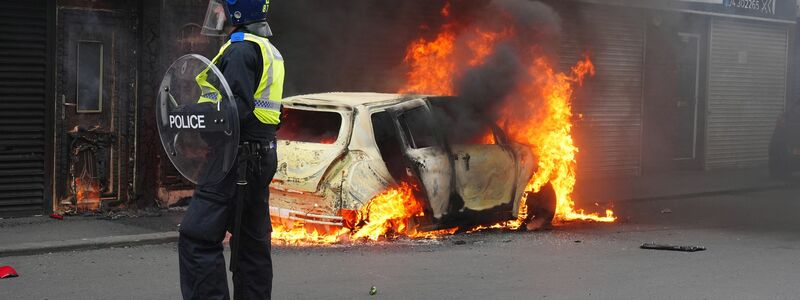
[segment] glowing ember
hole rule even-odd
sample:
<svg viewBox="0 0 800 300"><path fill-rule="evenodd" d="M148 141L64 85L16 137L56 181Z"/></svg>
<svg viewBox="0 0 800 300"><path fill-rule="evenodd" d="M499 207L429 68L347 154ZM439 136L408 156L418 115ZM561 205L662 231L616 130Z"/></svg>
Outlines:
<svg viewBox="0 0 800 300"><path fill-rule="evenodd" d="M77 211L93 211L99 208L101 199L100 190L99 184L94 180L85 180L77 177L74 181L76 194Z"/></svg>
<svg viewBox="0 0 800 300"><path fill-rule="evenodd" d="M496 144L496 140L493 132L490 131L483 135L478 142L478 144L485 145L492 145Z"/></svg>

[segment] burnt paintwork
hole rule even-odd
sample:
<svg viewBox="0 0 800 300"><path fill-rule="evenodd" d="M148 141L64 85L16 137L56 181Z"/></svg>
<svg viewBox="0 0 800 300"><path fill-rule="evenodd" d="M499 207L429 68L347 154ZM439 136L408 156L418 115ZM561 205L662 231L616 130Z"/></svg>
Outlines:
<svg viewBox="0 0 800 300"><path fill-rule="evenodd" d="M449 144L436 129L440 125L431 120L431 140L421 147L417 147L401 121L403 113L411 109L429 107L426 96L361 93L332 93L298 96L284 100L284 105L292 109L329 111L341 114L343 121L338 140L332 144L320 144L278 140L279 168L271 187L272 192L270 200L272 221L288 226L315 224L327 226L341 225L341 210L357 210L378 194L400 181L412 181L418 185L426 206L427 225L435 227L467 216L487 222L515 218L520 203L525 195L524 190L536 167L534 155L529 147L505 142L506 138L495 128L498 143L489 145L473 144ZM381 112L390 112L400 137L403 157L387 159L402 159L405 166L404 178L396 178L391 175L374 137L371 115Z"/></svg>

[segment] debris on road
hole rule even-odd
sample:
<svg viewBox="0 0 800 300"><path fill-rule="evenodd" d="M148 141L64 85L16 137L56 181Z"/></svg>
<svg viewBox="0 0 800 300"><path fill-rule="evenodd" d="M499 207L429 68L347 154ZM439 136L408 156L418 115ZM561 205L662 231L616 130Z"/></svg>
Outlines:
<svg viewBox="0 0 800 300"><path fill-rule="evenodd" d="M667 208L668 209L665 209L661 210L661 214L668 214L673 212L672 210Z"/></svg>
<svg viewBox="0 0 800 300"><path fill-rule="evenodd" d="M705 247L695 246L682 246L663 244L649 243L645 243L640 246L641 249L656 250L678 251L685 252L692 252L705 251L706 249Z"/></svg>
<svg viewBox="0 0 800 300"><path fill-rule="evenodd" d="M457 240L453 242L456 245L465 245L466 243L465 241L461 240Z"/></svg>
<svg viewBox="0 0 800 300"><path fill-rule="evenodd" d="M372 297L373 296L377 294L377 288L374 286L373 285L370 289L369 293Z"/></svg>
<svg viewBox="0 0 800 300"><path fill-rule="evenodd" d="M50 214L49 217L53 219L62 220L64 219L64 216L60 214L56 213L52 213L54 214Z"/></svg>
<svg viewBox="0 0 800 300"><path fill-rule="evenodd" d="M18 275L15 269L9 266L0 266L0 279L18 277Z"/></svg>

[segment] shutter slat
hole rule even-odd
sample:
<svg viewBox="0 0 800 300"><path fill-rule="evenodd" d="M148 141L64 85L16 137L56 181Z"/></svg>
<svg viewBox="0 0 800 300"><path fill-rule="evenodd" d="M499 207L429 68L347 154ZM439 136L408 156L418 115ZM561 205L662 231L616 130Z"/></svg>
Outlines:
<svg viewBox="0 0 800 300"><path fill-rule="evenodd" d="M711 47L709 77L707 133L708 139L706 151L706 169L761 165L767 162L769 141L777 118L784 108L785 102L788 57L787 48L788 30L786 26L760 22L715 18L711 27ZM740 62L740 55L745 60Z"/></svg>
<svg viewBox="0 0 800 300"><path fill-rule="evenodd" d="M580 126L576 130L583 136L589 137L582 141L582 148L591 149L591 155L580 156L580 168L582 175L594 176L622 176L639 175L641 164L642 96L643 82L642 73L644 58L644 32L641 25L644 23L642 19L606 6L592 5L581 5L577 11L563 14L563 31L560 49L561 60L559 66L563 70L568 70L582 57L589 46L603 50L593 52L591 57L597 71L596 75L590 79L592 83L592 94L583 99L576 100L574 112L583 114L584 118L578 122ZM593 41L593 45L585 45L581 41Z"/></svg>
<svg viewBox="0 0 800 300"><path fill-rule="evenodd" d="M50 6L46 1L34 0L30 1L0 1L0 215L18 215L27 212L41 212L46 193L45 154L46 139L45 134L46 107L47 61L48 50L47 33L48 21L47 10Z"/></svg>

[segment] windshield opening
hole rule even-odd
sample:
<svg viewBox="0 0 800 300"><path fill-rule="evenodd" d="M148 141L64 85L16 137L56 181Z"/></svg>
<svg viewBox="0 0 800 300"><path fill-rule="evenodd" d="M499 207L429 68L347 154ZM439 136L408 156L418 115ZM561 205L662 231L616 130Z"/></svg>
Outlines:
<svg viewBox="0 0 800 300"><path fill-rule="evenodd" d="M339 113L327 111L318 111L284 108L282 117L280 130L277 132L278 139L283 140L312 143L327 144L332 144L337 141L342 123L342 117Z"/></svg>

